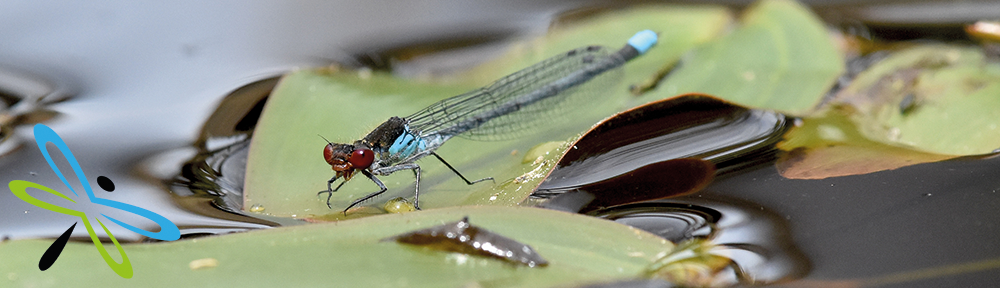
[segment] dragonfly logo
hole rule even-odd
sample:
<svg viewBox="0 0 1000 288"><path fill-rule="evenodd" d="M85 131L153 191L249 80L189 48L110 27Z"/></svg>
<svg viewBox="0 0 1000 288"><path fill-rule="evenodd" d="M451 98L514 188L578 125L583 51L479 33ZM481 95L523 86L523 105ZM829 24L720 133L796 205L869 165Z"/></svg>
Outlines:
<svg viewBox="0 0 1000 288"><path fill-rule="evenodd" d="M27 188L34 188L54 195L73 203L80 204L78 200L83 201L87 200L91 203L132 213L150 220L160 225L160 231L155 233L138 228L101 213L101 216L129 230L148 237L168 241L177 240L180 236L178 227L166 218L148 210L125 203L100 198L96 196L78 162L64 141L50 128L42 124L35 124L34 131L35 141L44 157L53 171L73 194L79 198L79 194L73 188L55 164L46 147L47 143L53 143L63 155L69 163L86 193L88 199L79 199L75 200L51 188L32 182L20 180L9 181L9 187L13 194L24 201L35 206L56 212L79 217L82 221L99 253L113 271L123 278L132 278L133 274L132 266L127 255L119 243L97 215L88 215L84 212L45 202L35 198L27 193ZM39 269L45 271L57 260L78 222L72 225L44 252L39 262ZM109 254L95 232L90 220L91 216L98 223L111 240L121 256L122 262L117 264ZM97 179L98 185L104 190L110 192L114 191L114 183L108 178L100 175Z"/></svg>

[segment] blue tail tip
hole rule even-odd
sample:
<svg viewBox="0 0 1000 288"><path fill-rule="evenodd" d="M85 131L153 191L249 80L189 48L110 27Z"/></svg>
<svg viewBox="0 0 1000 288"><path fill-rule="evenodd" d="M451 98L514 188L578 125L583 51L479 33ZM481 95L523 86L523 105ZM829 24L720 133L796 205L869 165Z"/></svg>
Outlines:
<svg viewBox="0 0 1000 288"><path fill-rule="evenodd" d="M628 44L637 50L640 54L644 54L645 52L657 43L658 37L656 33L651 30L644 30L639 32L634 35L628 40Z"/></svg>

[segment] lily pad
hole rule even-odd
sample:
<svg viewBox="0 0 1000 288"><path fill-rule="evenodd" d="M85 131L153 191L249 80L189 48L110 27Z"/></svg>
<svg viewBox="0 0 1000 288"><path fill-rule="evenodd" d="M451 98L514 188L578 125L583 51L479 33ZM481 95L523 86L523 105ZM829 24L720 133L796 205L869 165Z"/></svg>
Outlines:
<svg viewBox="0 0 1000 288"><path fill-rule="evenodd" d="M891 145L910 147L930 153L950 155L988 154L1000 146L1000 65L987 60L979 47L933 44L916 46L896 52L858 75L855 80L831 101L831 109L852 119L867 138Z"/></svg>
<svg viewBox="0 0 1000 288"><path fill-rule="evenodd" d="M135 270L133 279L122 279L109 269L91 244L70 242L57 262L48 271L38 271L37 260L52 240L20 240L3 242L0 246L0 271L4 271L1 287L67 287L82 283L102 287L134 286L139 287L259 287L263 286L300 287L334 286L349 287L548 287L640 277L650 265L670 252L675 246L662 238L634 228L609 221L581 215L537 208L481 206L437 209L411 213L386 215L344 222L286 227L220 236L162 243L124 246ZM550 263L546 266L534 268L513 264L497 259L447 252L380 240L394 235L458 220L466 216L479 226L531 246Z"/></svg>
<svg viewBox="0 0 1000 288"><path fill-rule="evenodd" d="M733 32L694 51L683 59L679 66L653 94L657 97L695 92L714 95L723 99L754 108L777 110L788 115L803 115L813 110L844 69L844 62L820 20L805 7L793 1L777 0L759 1L746 12L739 27Z"/></svg>
<svg viewBox="0 0 1000 288"><path fill-rule="evenodd" d="M791 179L820 179L833 177L864 174L893 169L922 163L933 162L949 159L954 156L929 153L870 140L861 134L853 122L839 114L831 113L803 119L801 125L794 126L785 136L786 140L778 143L777 148L787 151L776 161L776 167L783 177Z"/></svg>
<svg viewBox="0 0 1000 288"><path fill-rule="evenodd" d="M802 119L802 124L792 129L778 147L790 152L781 157L777 165L783 176L790 178L811 179L869 173L923 163L939 161L965 155L990 153L1000 146L1000 84L1000 65L987 61L979 48L937 44L925 44L910 47L896 52L863 71L816 115Z"/></svg>
<svg viewBox="0 0 1000 288"><path fill-rule="evenodd" d="M645 28L660 32L662 41L647 54L626 64L624 80L603 89L610 104L581 110L574 114L570 124L550 127L519 140L500 142L483 142L454 138L436 151L467 178L495 177L496 184L485 182L468 186L435 159L418 161L422 168L420 207L427 208L474 204L514 205L522 201L538 184L567 145L598 120L640 103L631 103L627 86L653 74L662 63L675 61L683 51L714 37L729 20L726 10L719 8L663 8L648 7L639 10L621 11L605 16L593 17L577 25L552 32L548 38L536 41L460 77L452 77L447 84L422 82L400 79L380 72L346 71L336 69L296 71L283 78L267 102L251 143L245 186L245 207L259 207L255 211L276 216L331 219L342 218L340 211L353 200L378 190L376 186L362 176L344 185L332 198L332 209L316 193L327 188L326 181L334 174L319 152L327 144L318 134L334 142L353 142L392 116L406 116L442 99L485 85L507 73L523 68L543 58L580 46L600 44L616 49L632 34ZM380 177L390 189L375 201L384 201L394 197L413 197L413 174L406 172ZM527 159L522 153L536 146L551 150L534 149L532 158ZM375 208L368 208L373 213L382 213ZM362 203L371 206L381 206L376 203ZM349 213L358 217L367 213ZM688 31L703 31L699 35Z"/></svg>

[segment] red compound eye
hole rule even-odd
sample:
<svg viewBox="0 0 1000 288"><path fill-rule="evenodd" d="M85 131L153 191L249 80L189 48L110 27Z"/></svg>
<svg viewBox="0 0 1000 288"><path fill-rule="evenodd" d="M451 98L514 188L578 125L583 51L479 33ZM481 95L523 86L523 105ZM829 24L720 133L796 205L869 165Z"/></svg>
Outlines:
<svg viewBox="0 0 1000 288"><path fill-rule="evenodd" d="M374 159L374 152L369 149L357 149L353 151L351 156L348 161L352 164L353 168L358 169L365 169L369 167L373 163Z"/></svg>
<svg viewBox="0 0 1000 288"><path fill-rule="evenodd" d="M333 144L330 144L326 145L323 152L324 156L324 158L328 164L333 165L334 165L334 157L333 155L335 151Z"/></svg>

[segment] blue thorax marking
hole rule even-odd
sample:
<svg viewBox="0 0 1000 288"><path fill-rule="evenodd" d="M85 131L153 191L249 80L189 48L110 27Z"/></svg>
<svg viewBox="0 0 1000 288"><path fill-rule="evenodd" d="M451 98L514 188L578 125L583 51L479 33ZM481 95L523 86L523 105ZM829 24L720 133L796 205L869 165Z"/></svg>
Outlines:
<svg viewBox="0 0 1000 288"><path fill-rule="evenodd" d="M657 42L658 37L656 33L650 30L644 30L637 33L629 39L627 43L634 48L641 54L643 54Z"/></svg>
<svg viewBox="0 0 1000 288"><path fill-rule="evenodd" d="M418 137L411 132L408 126L404 126L404 133L398 137L389 148L388 150L391 155L397 155L401 158L405 158L410 156L419 151L426 150L426 142L423 138Z"/></svg>

